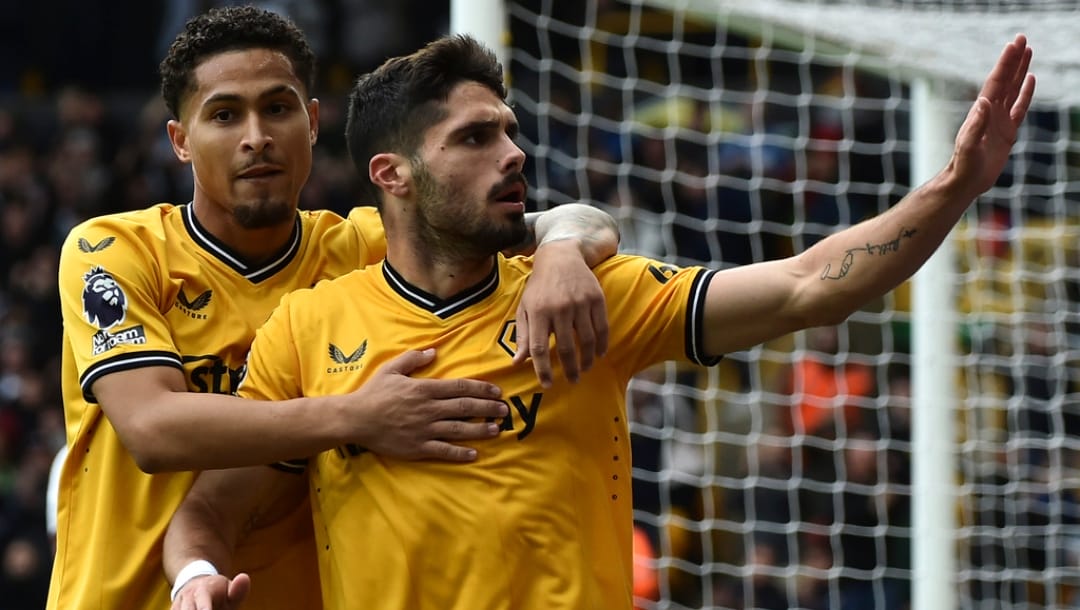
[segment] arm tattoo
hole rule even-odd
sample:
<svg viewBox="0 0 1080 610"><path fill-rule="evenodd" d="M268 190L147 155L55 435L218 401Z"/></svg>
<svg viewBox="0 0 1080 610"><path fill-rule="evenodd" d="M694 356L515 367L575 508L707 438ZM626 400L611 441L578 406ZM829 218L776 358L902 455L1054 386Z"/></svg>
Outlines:
<svg viewBox="0 0 1080 610"><path fill-rule="evenodd" d="M899 251L902 239L910 238L916 234L917 230L902 227L896 238L892 240L876 244L867 243L863 246L848 249L838 271L832 273L832 263L828 263L821 274L821 280L840 280L847 276L851 268L856 253L864 252L872 256L876 255L880 256Z"/></svg>

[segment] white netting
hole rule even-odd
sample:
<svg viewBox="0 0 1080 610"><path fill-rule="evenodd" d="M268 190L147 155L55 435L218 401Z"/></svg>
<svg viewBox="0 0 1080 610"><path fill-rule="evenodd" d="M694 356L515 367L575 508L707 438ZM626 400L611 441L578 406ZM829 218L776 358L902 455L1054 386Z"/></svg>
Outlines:
<svg viewBox="0 0 1080 610"><path fill-rule="evenodd" d="M1026 31L1038 54L1049 46L1037 24L1057 22L1052 37L1075 36L1073 2L789 2L686 0L639 2L526 0L509 3L513 91L537 202L589 201L610 211L623 223L624 249L679 263L728 267L799 252L830 232L886 209L909 190L909 78L917 73L975 85L1015 31ZM708 372L668 364L640 376L631 386L637 524L653 555L640 581L642 608L905 608L909 590L911 514L909 376L909 288L905 285L836 328L804 332L729 357ZM957 341L960 363L957 385L959 514L956 604L965 608L1079 608L1074 586L1080 583L1080 414L1076 397L1080 244L1077 185L1078 117L1068 107L1080 88L1069 85L1078 55L1052 50L1036 58L1040 94L1000 183L977 202L957 232L956 286L963 323ZM950 60L938 46L980 44Z"/></svg>

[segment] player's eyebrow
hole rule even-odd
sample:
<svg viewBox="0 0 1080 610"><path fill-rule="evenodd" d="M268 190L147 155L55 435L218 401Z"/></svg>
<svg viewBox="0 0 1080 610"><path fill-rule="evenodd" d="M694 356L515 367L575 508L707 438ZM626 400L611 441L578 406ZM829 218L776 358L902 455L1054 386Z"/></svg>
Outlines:
<svg viewBox="0 0 1080 610"><path fill-rule="evenodd" d="M468 122L452 130L449 134L450 139L457 139L463 136L477 131L494 130L502 130L502 122L496 119L482 119ZM512 138L517 137L519 130L519 125L517 121L513 119L506 127L507 134Z"/></svg>
<svg viewBox="0 0 1080 610"><path fill-rule="evenodd" d="M222 92L213 94L205 100L202 105L203 107L218 103L236 102L240 100L244 97L236 93ZM287 92L295 92L295 88L285 84L278 84L263 91L258 95L258 99L262 99L275 96Z"/></svg>

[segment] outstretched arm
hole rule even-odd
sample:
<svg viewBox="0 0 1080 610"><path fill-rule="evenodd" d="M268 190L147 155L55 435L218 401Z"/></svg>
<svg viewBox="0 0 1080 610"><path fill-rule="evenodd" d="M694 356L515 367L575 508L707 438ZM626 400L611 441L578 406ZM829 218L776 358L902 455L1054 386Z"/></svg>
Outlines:
<svg viewBox="0 0 1080 610"><path fill-rule="evenodd" d="M606 353L608 338L607 318L603 293L590 268L617 253L619 238L617 224L609 214L585 204L563 204L545 212L525 215L530 237L513 253L529 253L535 250L534 267L516 314L517 328L517 352L513 361L521 363L531 356L535 372L542 385L549 386L553 376L549 346L552 333L565 376L575 383L581 371L589 371L595 358Z"/></svg>
<svg viewBox="0 0 1080 610"><path fill-rule="evenodd" d="M242 469L204 471L199 477L172 518L163 543L163 562L167 580L172 586L173 610L234 610L245 599L251 584L248 575L242 573L230 577L232 554L239 540L254 527L261 527L284 518L303 500L307 489L307 477L282 472L266 466L256 466Z"/></svg>
<svg viewBox="0 0 1080 610"><path fill-rule="evenodd" d="M940 173L879 216L832 235L801 254L787 259L750 265L717 273L710 285L706 302L705 349L714 355L740 350L801 328L838 323L867 302L891 290L914 273L930 257L972 201L994 184L1003 168L1034 94L1035 78L1028 71L1032 54L1023 35L1006 46L959 130L951 160Z"/></svg>

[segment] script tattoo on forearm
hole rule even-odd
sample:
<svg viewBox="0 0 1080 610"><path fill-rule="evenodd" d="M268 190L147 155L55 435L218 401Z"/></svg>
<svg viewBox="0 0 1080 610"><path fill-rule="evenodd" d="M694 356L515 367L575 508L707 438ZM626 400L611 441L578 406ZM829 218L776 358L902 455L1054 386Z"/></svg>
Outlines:
<svg viewBox="0 0 1080 610"><path fill-rule="evenodd" d="M902 227L895 239L877 244L868 243L859 247L848 249L838 271L833 272L832 263L827 264L822 273L821 280L841 280L849 273L857 253L864 252L872 256L883 256L900 250L902 240L913 236L918 230Z"/></svg>

